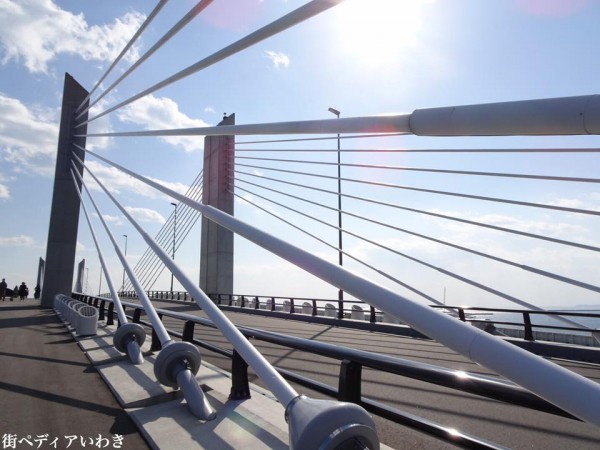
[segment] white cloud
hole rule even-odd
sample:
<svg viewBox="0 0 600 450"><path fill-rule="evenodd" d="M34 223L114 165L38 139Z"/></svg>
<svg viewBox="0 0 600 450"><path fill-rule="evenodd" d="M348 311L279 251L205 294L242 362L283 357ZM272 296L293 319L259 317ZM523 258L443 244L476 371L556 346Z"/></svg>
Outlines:
<svg viewBox="0 0 600 450"><path fill-rule="evenodd" d="M35 105L25 105L18 99L9 97L0 92L0 158L5 162L13 165L12 170L18 173L32 173L49 177L54 176L56 155L59 130L60 114L58 109L45 108ZM91 123L89 132L108 132L113 131L107 117ZM111 138L96 138L88 143L87 148L91 149L106 148ZM92 112L99 111L100 105L92 108Z"/></svg>
<svg viewBox="0 0 600 450"><path fill-rule="evenodd" d="M215 113L215 109L211 106L209 106L204 108L204 112L209 113Z"/></svg>
<svg viewBox="0 0 600 450"><path fill-rule="evenodd" d="M171 198L154 189L115 168L101 164L95 161L90 161L85 164L100 180L112 194L129 193L134 193L143 197L154 199L158 199ZM182 183L176 182L169 182L162 180L149 177L148 178L179 193L184 193L188 190L188 186ZM84 177L86 184L90 190L100 190L100 188L87 173Z"/></svg>
<svg viewBox="0 0 600 450"><path fill-rule="evenodd" d="M268 50L264 52L266 53L267 58L271 60L272 64L275 69L286 68L290 65L290 60L288 56L282 52L277 52Z"/></svg>
<svg viewBox="0 0 600 450"><path fill-rule="evenodd" d="M131 216L141 222L154 223L154 222L164 224L166 220L161 214L154 210L148 208L130 207L124 207Z"/></svg>
<svg viewBox="0 0 600 450"><path fill-rule="evenodd" d="M122 217L117 215L102 214L102 218L103 218L105 222L110 223L117 225L122 225ZM91 214L95 217L98 217L98 214L94 212L94 213Z"/></svg>
<svg viewBox="0 0 600 450"><path fill-rule="evenodd" d="M104 220L108 223L112 223L116 225L121 225L122 223L121 217L119 216L115 216L107 214L103 214L102 216Z"/></svg>
<svg viewBox="0 0 600 450"><path fill-rule="evenodd" d="M29 236L23 235L18 236L8 237L0 237L0 246L6 247L10 246L11 247L28 247L33 246L35 242L33 238Z"/></svg>
<svg viewBox="0 0 600 450"><path fill-rule="evenodd" d="M560 222L552 220L540 220L528 219L498 214L489 214L476 216L463 213L456 211L444 211L436 209L432 209L427 211L430 212L450 216L501 227L531 233L552 236L571 236L575 234L581 234L586 231L584 227L570 223ZM443 228L449 231L460 233L473 233L474 229L474 225L467 224L440 219L436 219Z"/></svg>
<svg viewBox="0 0 600 450"><path fill-rule="evenodd" d="M86 60L113 61L145 19L144 15L136 12L128 13L111 24L90 26L82 14L76 15L62 9L51 0L0 0L0 46L2 50L2 63L6 64L9 60L22 61L27 69L33 73L47 72L49 62L60 54L75 54ZM136 60L139 55L134 45L125 57L130 60Z"/></svg>
<svg viewBox="0 0 600 450"><path fill-rule="evenodd" d="M4 184L0 184L0 199L8 199L11 197L9 188L5 185Z"/></svg>
<svg viewBox="0 0 600 450"><path fill-rule="evenodd" d="M54 165L58 136L57 111L36 107L28 107L19 100L0 93L0 151L0 155L4 161L14 164L17 171L22 172L32 172L47 176L52 176L54 172Z"/></svg>
<svg viewBox="0 0 600 450"><path fill-rule="evenodd" d="M122 122L128 122L143 126L146 129L171 129L201 127L210 126L207 123L199 119L193 119L180 111L176 102L169 98L163 97L156 97L152 95L148 95L125 107L119 112L118 117ZM203 136L179 136L177 137L161 137L160 139L172 145L182 147L185 151L190 152L203 149Z"/></svg>

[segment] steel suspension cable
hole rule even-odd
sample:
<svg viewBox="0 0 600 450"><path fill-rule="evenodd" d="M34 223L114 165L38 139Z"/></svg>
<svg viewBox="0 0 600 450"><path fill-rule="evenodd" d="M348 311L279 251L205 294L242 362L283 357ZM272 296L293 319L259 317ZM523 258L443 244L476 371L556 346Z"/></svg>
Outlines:
<svg viewBox="0 0 600 450"><path fill-rule="evenodd" d="M277 219L334 250L341 253L351 259L371 270L420 296L433 303L443 306L443 302L438 300L410 285L375 267L369 264L349 253L345 250L341 250L337 247L331 244L287 220L281 217L269 210L234 192L231 193L235 196ZM240 189L250 193L249 191L238 187Z"/></svg>
<svg viewBox="0 0 600 450"><path fill-rule="evenodd" d="M442 268L438 267L419 259L385 246L373 240L344 229L341 229L342 232L368 243L405 258L416 263L435 270L441 273L487 292L515 303L528 308L540 311L545 311L545 310L525 301L485 285ZM339 228L326 222L316 218L312 215L303 213L297 210L240 187L236 186L237 189L243 190L272 203L320 223L334 229L339 229ZM557 315L556 319L575 326L585 328L590 328L571 320Z"/></svg>
<svg viewBox="0 0 600 450"><path fill-rule="evenodd" d="M179 249L185 240L200 216L197 211L182 204L180 209L183 209L180 226L178 228L180 233L176 236L175 243L175 251L179 250ZM151 290L154 285L164 270L164 265L160 265L158 270L154 269L148 270L144 281L148 290ZM190 198L200 199L202 195L202 188L196 195L190 196ZM155 258L155 263L153 267L161 263L159 259ZM166 232L165 234L165 240L170 238ZM160 245L165 249L165 242Z"/></svg>
<svg viewBox="0 0 600 450"><path fill-rule="evenodd" d="M495 230L518 235L574 247L593 251L600 252L600 247L568 241L541 235L479 222L424 210L417 209L369 198L342 193L341 196L347 198L407 211L430 216ZM253 174L248 172L233 170L237 173L257 178L277 182L283 184L294 186L325 193L333 195L339 195L338 191L333 191L313 186L305 185L262 175Z"/></svg>
<svg viewBox="0 0 600 450"><path fill-rule="evenodd" d="M153 253L149 247L134 268L134 270L146 290L151 290L155 282L164 270L164 265L160 264L160 260ZM177 251L199 218L199 214L192 208L182 205L183 212L178 215L181 221L180 232L176 239L176 243L175 250ZM155 239L162 248L166 248L167 243L171 243L171 237L170 232L171 228L170 224L174 223L174 212L172 212L168 219L158 233ZM203 172L201 172L185 194L191 198L196 199L202 198L202 190L201 181L203 177Z"/></svg>
<svg viewBox="0 0 600 450"><path fill-rule="evenodd" d="M347 139L368 138L387 137L404 135L411 134L404 132L397 132L395 133L367 134L363 134L348 136L341 136L338 138L337 136L327 137L305 138L276 139L253 141L236 141L235 145L253 144L264 143L287 142L317 141L324 140L335 140L339 139L343 140Z"/></svg>
<svg viewBox="0 0 600 450"><path fill-rule="evenodd" d="M152 11L121 52L88 94L78 107L75 113L79 113L81 109L86 103L102 82L127 52L143 32L150 24L169 0L160 0ZM76 120L83 116L98 100L97 100L90 105L80 114L76 118ZM109 87L102 96L106 95Z"/></svg>
<svg viewBox="0 0 600 450"><path fill-rule="evenodd" d="M192 282L161 248L154 242L151 236L146 233L109 191L95 176L75 154L74 156L85 169L86 169L115 205L159 256L163 263L168 266L174 275L193 297L199 306L239 353L245 361L256 373L285 409L299 395L237 328L202 290ZM172 195L171 196L182 202L192 201L183 195L164 187L158 188L159 184L146 179L154 187L160 190L167 189ZM87 151L97 157L100 155Z"/></svg>
<svg viewBox="0 0 600 450"><path fill-rule="evenodd" d="M120 297L118 295L108 269L101 249L97 239L95 231L90 218L79 187L77 183L77 178L75 174L77 171L71 168L72 179L84 213L92 238L96 248L101 265L102 272L103 272L113 298L116 311L119 320L122 324L126 324L128 322L127 317L122 306ZM82 182L82 186L87 189Z"/></svg>
<svg viewBox="0 0 600 450"><path fill-rule="evenodd" d="M174 36L202 11L214 1L212 0L201 0L159 40L115 81L97 98L82 112L77 116L75 120L79 119L92 107L111 91L153 54L157 51L168 41Z"/></svg>
<svg viewBox="0 0 600 450"><path fill-rule="evenodd" d="M337 212L390 229L414 236L469 253L514 267L549 278L582 288L591 291L600 293L600 287L553 273L519 263L463 246L439 239L379 221L346 211L317 202L313 201L278 190L237 178L234 179L284 196L285 196Z"/></svg>
<svg viewBox="0 0 600 450"><path fill-rule="evenodd" d="M433 310L427 306L419 304L388 289L273 236L243 222L215 208L189 199L173 190L113 162L87 149L88 153L156 189L199 210L206 218L224 227L340 289L399 318L424 334L438 341L475 362L491 369L574 415L600 427L600 411L592 405L600 404L600 386L582 376L516 347L484 332ZM278 395L268 382L280 377L275 370L266 374L258 371L245 350L249 344L242 335L234 346L245 360L257 373L278 399ZM202 297L206 310L217 314L221 313L212 302L193 282L188 286ZM166 254L161 257L173 270L177 268ZM542 384L536 373L545 374ZM209 316L221 330L220 323ZM280 400L285 407L289 402ZM570 386L567 393L564 386ZM233 326L233 334L238 330ZM288 397L291 402L295 397ZM224 318L226 325L230 323ZM157 252L163 251L157 247ZM182 273L182 278L188 278Z"/></svg>
<svg viewBox="0 0 600 450"><path fill-rule="evenodd" d="M528 202L492 197L482 196L430 189L401 185L369 181L347 178L340 178L344 181L377 186L391 188L443 195L502 203L538 208L591 215L600 216L600 211L590 210L552 205ZM313 173L279 169L268 167L236 163L237 166L288 173L310 176L319 178L339 180L337 176L323 175Z"/></svg>
<svg viewBox="0 0 600 450"><path fill-rule="evenodd" d="M359 168L422 172L444 174L470 175L481 176L515 178L546 180L568 182L600 183L600 178L564 177L559 176L523 174L487 172L455 170L443 169L421 168L397 166L364 164L344 163L318 161L296 160L239 156L235 159L268 161L288 163L305 164L336 166Z"/></svg>
<svg viewBox="0 0 600 450"><path fill-rule="evenodd" d="M311 152L334 153L340 152L345 153L501 153L585 153L600 153L600 148L544 148L532 149L528 148L502 149L423 149L396 148L386 149L381 148L363 149L314 149L310 148L300 149L292 149L282 148L270 149L266 148L246 149L240 149L236 148L236 152L279 152L283 153L294 152ZM341 137L340 139L346 138L350 139L358 137L384 137L396 135L404 135L407 133L395 133L393 134L381 134L365 136L353 136ZM273 140L271 141L236 142L236 145L242 144L277 142L284 142L288 140ZM337 140L337 136L327 138L295 139L291 141L316 140Z"/></svg>
<svg viewBox="0 0 600 450"><path fill-rule="evenodd" d="M154 261L153 270L157 266L156 262L158 261L153 255L152 249L147 249L134 269L139 278L143 278L143 283L148 283L148 278L140 267L144 264L142 261L145 257L147 260ZM200 171L186 192L187 195L193 198L199 198L202 194L202 189L203 171ZM167 221L157 235L157 239L159 239L160 245L164 247L165 244L170 237L167 225L172 221L174 214L172 213ZM184 208L185 213L184 218L186 220L191 217L196 219L193 222L185 232L183 237L176 245L176 250L177 250L197 220L198 217L193 208ZM87 151L85 148L77 144L73 145L83 151ZM126 286L130 288L130 282L128 279ZM138 271L143 272L141 277ZM156 278L161 275L159 273ZM126 290L124 285L123 289Z"/></svg>
<svg viewBox="0 0 600 450"><path fill-rule="evenodd" d="M139 284L131 268L122 254L115 240L113 238L112 242L130 279L134 284L139 298L147 315L152 322L153 328L163 345L171 341L171 339L167 331L164 327L150 300L146 297L143 289ZM73 153L73 157L77 160L81 167L86 169L102 189L110 196L104 186L83 163L78 156ZM92 199L90 192L82 178L80 178L90 199ZM122 210L127 218L128 214L126 211ZM98 215L101 216L100 210L97 210ZM75 167L75 163L72 160L72 163Z"/></svg>
<svg viewBox="0 0 600 450"><path fill-rule="evenodd" d="M97 119L113 111L122 107L190 75L206 68L255 44L276 34L296 25L333 7L342 2L344 0L313 0L308 3L300 7L288 14L253 32L245 37L180 71L168 78L91 118L76 125L78 127Z"/></svg>

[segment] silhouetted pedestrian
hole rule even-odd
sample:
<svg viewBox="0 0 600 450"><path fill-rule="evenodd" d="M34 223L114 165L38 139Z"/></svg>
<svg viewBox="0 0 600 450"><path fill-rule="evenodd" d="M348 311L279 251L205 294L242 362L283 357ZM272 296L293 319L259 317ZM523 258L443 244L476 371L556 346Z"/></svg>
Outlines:
<svg viewBox="0 0 600 450"><path fill-rule="evenodd" d="M4 277L0 283L0 296L3 302L4 301L5 301L6 292L7 286L7 284Z"/></svg>
<svg viewBox="0 0 600 450"><path fill-rule="evenodd" d="M18 294L19 287L20 286L16 285L15 286L12 293L11 298L10 300L13 301L13 297L16 297Z"/></svg>
<svg viewBox="0 0 600 450"><path fill-rule="evenodd" d="M22 283L18 290L19 297L21 301L24 301L27 297L29 293L28 287L26 286L25 282L22 282Z"/></svg>
<svg viewBox="0 0 600 450"><path fill-rule="evenodd" d="M34 299L39 299L40 297L40 295L41 289L39 284L37 284L34 289Z"/></svg>

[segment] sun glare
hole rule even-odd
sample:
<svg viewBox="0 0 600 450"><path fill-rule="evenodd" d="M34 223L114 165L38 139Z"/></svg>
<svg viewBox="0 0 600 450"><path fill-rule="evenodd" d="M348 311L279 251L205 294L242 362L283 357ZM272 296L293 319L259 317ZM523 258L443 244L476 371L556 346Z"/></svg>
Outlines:
<svg viewBox="0 0 600 450"><path fill-rule="evenodd" d="M340 50L352 57L371 65L380 65L402 55L403 51L414 48L418 41L418 36L422 26L421 16L423 5L427 0L348 0L339 6L339 12L336 29L341 42Z"/></svg>

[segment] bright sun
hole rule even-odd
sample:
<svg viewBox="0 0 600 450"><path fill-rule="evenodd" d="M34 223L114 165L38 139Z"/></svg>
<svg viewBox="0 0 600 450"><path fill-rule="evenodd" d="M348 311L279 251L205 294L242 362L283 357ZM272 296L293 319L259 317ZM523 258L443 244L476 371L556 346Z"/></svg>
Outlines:
<svg viewBox="0 0 600 450"><path fill-rule="evenodd" d="M387 62L392 58L397 58L404 51L415 47L422 26L421 15L423 5L427 0L347 0L337 7L336 31L341 41L341 50L369 65L380 65Z"/></svg>

